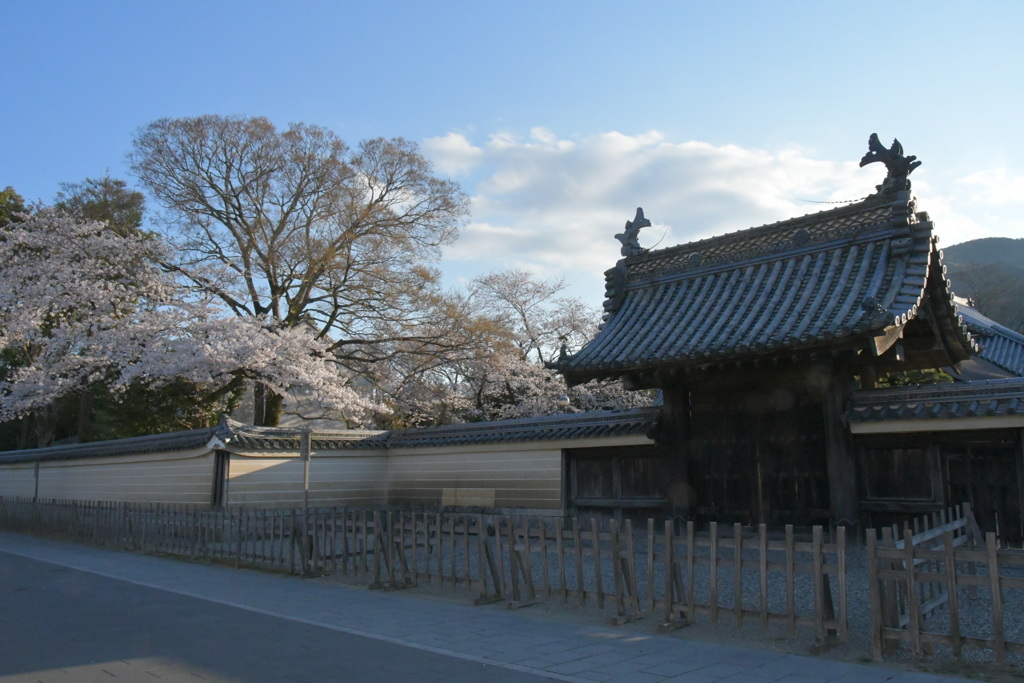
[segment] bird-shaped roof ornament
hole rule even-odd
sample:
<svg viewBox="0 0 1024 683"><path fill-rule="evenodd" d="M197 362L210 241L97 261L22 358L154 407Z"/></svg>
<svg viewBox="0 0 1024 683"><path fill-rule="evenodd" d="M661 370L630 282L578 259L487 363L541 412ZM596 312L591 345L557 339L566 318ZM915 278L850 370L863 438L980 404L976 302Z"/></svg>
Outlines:
<svg viewBox="0 0 1024 683"><path fill-rule="evenodd" d="M616 234L615 238L621 242L622 246L620 250L621 255L625 257L636 255L644 252L644 249L639 245L638 236L640 229L645 227L649 227L653 224L644 216L643 209L638 207L634 219L626 222L624 232Z"/></svg>
<svg viewBox="0 0 1024 683"><path fill-rule="evenodd" d="M883 162L889 172L881 185L876 186L877 194L889 194L910 189L911 185L908 176L915 169L920 166L922 162L917 160L916 156L904 156L904 150L898 139L894 139L892 146L887 149L880 143L877 134L873 133L869 138L868 144L869 150L860 161L860 168L875 162Z"/></svg>

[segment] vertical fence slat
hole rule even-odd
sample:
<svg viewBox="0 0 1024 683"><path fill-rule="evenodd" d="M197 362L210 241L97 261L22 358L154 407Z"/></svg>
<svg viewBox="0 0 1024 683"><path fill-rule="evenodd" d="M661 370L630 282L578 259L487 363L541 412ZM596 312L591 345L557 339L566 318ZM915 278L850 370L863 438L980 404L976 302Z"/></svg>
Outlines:
<svg viewBox="0 0 1024 683"><path fill-rule="evenodd" d="M823 641L825 633L824 625L825 613L825 605L823 568L822 529L821 525L812 526L813 581L814 601L814 619L815 637L819 642Z"/></svg>
<svg viewBox="0 0 1024 683"><path fill-rule="evenodd" d="M469 514L463 512L462 516L462 533L463 567L466 589L471 590L472 584L471 569L470 546L471 524L471 518Z"/></svg>
<svg viewBox="0 0 1024 683"><path fill-rule="evenodd" d="M686 547L687 559L687 615L690 620L695 620L695 576L694 572L695 554L695 523L691 520L687 522L687 543Z"/></svg>
<svg viewBox="0 0 1024 683"><path fill-rule="evenodd" d="M556 549L557 555L560 596L562 604L567 604L568 600L568 593L566 580L565 561L564 534L565 530L564 519L556 525L555 531L556 535Z"/></svg>
<svg viewBox="0 0 1024 683"><path fill-rule="evenodd" d="M759 609L760 627L767 630L768 624L768 555L767 524L759 524L758 533L759 560L758 564L759 578Z"/></svg>
<svg viewBox="0 0 1024 683"><path fill-rule="evenodd" d="M947 531L944 535L944 558L946 578L946 588L948 596L948 608L950 628L950 644L954 657L959 659L961 655L962 642L959 619L959 599L954 542L953 532Z"/></svg>
<svg viewBox="0 0 1024 683"><path fill-rule="evenodd" d="M544 591L544 596L546 600L550 600L551 594L551 587L549 565L547 536L546 532L547 520L544 518L539 518L539 540L541 552L542 576Z"/></svg>
<svg viewBox="0 0 1024 683"><path fill-rule="evenodd" d="M794 578L795 570L794 529L792 524L786 524L785 529L785 570L787 631L790 636L794 635L796 631L795 583Z"/></svg>
<svg viewBox="0 0 1024 683"><path fill-rule="evenodd" d="M653 613L655 608L654 571L655 556L654 539L654 519L649 517L647 520L647 543L646 550L647 568L646 583L648 598L646 605L648 612Z"/></svg>
<svg viewBox="0 0 1024 683"><path fill-rule="evenodd" d="M839 593L839 636L841 641L845 642L848 637L847 591L848 589L847 581L846 536L846 527L840 526L837 530L837 554Z"/></svg>
<svg viewBox="0 0 1024 683"><path fill-rule="evenodd" d="M585 602L583 562L583 557L580 531L578 518L574 517L572 521L572 531L576 564L578 598L580 607L584 606Z"/></svg>
<svg viewBox="0 0 1024 683"><path fill-rule="evenodd" d="M664 522L663 559L664 567L663 578L664 625L672 622L674 614L673 607L673 575L675 568L673 542L673 521L669 519Z"/></svg>
<svg viewBox="0 0 1024 683"><path fill-rule="evenodd" d="M640 602L638 592L638 585L635 561L635 553L632 520L628 518L625 520L626 538L626 565L625 569L627 576L627 580L626 584L629 589L630 605L633 613L632 617L636 618L640 616Z"/></svg>
<svg viewBox="0 0 1024 683"><path fill-rule="evenodd" d="M591 517L591 527L593 554L595 577L597 605L599 609L603 609L605 596L602 577L601 564L600 538L598 526L598 521L596 517Z"/></svg>
<svg viewBox="0 0 1024 683"><path fill-rule="evenodd" d="M912 651L914 655L921 655L921 649L919 601L915 599L917 592L916 574L914 560L914 554L913 533L910 528L904 528L904 557L907 604L909 620L909 632L911 640Z"/></svg>
<svg viewBox="0 0 1024 683"><path fill-rule="evenodd" d="M1000 577L999 572L998 550L995 532L988 532L985 539L991 595L994 642L994 648L997 661L1001 664L1006 663L1007 655Z"/></svg>
<svg viewBox="0 0 1024 683"><path fill-rule="evenodd" d="M455 536L455 517L454 514L450 516L449 530L448 530L450 557L451 584L454 589L458 584L457 577L457 562Z"/></svg>
<svg viewBox="0 0 1024 683"><path fill-rule="evenodd" d="M616 519L610 519L610 531L611 549L616 610L617 615L621 617L626 614L625 599L625 578L623 574L621 561L619 561L620 553L618 525Z"/></svg>
<svg viewBox="0 0 1024 683"><path fill-rule="evenodd" d="M882 644L882 630L884 626L882 615L880 588L878 574L878 561L876 557L876 538L874 529L868 529L866 533L866 556L871 617L871 630L872 656L875 661L881 661L883 657Z"/></svg>
<svg viewBox="0 0 1024 683"><path fill-rule="evenodd" d="M719 608L718 603L718 539L717 522L710 522L710 555L709 584L711 617L712 623L717 625Z"/></svg>

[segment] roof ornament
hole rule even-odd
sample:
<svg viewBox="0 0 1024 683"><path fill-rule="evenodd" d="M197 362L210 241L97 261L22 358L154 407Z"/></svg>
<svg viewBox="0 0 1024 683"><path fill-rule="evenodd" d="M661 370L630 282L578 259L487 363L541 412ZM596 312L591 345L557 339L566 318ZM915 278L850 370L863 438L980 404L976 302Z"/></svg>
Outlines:
<svg viewBox="0 0 1024 683"><path fill-rule="evenodd" d="M869 151L860 161L860 167L879 161L885 164L888 172L886 177L881 185L876 186L877 194L893 194L897 192L910 190L911 184L908 178L909 174L923 163L914 156L905 156L901 143L895 138L891 147L887 149L880 143L877 134L873 133L868 140Z"/></svg>
<svg viewBox="0 0 1024 683"><path fill-rule="evenodd" d="M888 325L893 322L894 318L893 314L887 309L877 297L869 296L862 301L861 307L865 312L863 320L870 328L876 328Z"/></svg>
<svg viewBox="0 0 1024 683"><path fill-rule="evenodd" d="M638 236L640 229L645 227L649 227L653 224L644 216L643 209L638 207L634 219L626 222L624 232L616 234L615 238L619 240L622 244L620 252L622 256L627 257L636 255L646 251L639 245Z"/></svg>

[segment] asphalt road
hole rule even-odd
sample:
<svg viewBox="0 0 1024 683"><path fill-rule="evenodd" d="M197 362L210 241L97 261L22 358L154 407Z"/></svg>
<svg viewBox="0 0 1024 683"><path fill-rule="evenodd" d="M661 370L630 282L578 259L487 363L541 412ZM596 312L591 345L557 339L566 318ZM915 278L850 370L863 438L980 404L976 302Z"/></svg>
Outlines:
<svg viewBox="0 0 1024 683"><path fill-rule="evenodd" d="M319 627L0 552L0 679L3 683L121 681L156 683L167 681L313 681L376 682L485 681L499 683L522 683L550 680L542 677Z"/></svg>

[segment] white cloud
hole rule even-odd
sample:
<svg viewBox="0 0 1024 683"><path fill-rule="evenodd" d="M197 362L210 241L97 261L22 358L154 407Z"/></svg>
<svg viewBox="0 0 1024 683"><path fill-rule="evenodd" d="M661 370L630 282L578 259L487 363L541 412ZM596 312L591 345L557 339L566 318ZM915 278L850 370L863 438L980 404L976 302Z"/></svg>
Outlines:
<svg viewBox="0 0 1024 683"><path fill-rule="evenodd" d="M831 208L834 202L857 200L874 191L886 174L881 164L858 168L859 150L851 151L849 162L815 160L810 151L795 146L777 150L750 149L733 145L717 146L701 141L672 142L657 130L633 136L614 131L571 140L561 139L545 128L533 128L525 139L508 132L495 133L479 148L462 135L450 134L433 147L457 159L473 159L474 185L464 187L472 197L472 223L465 228L458 242L445 253L449 264L463 272L481 273L509 267L525 267L544 277L565 277L576 294L597 305L603 296L603 274L619 257L619 243L613 238L640 205L654 225L640 233L641 246L662 248ZM953 201L914 178L914 189L943 232L943 245L980 236L979 223Z"/></svg>
<svg viewBox="0 0 1024 683"><path fill-rule="evenodd" d="M429 138L423 141L421 146L425 154L430 158L441 173L449 175L458 175L468 172L483 158L483 150L474 146L464 135L453 132L441 137Z"/></svg>
<svg viewBox="0 0 1024 683"><path fill-rule="evenodd" d="M977 204L998 205L1024 203L1024 176L1013 176L1004 168L979 171L971 174L957 181L958 189L964 193L966 201Z"/></svg>

